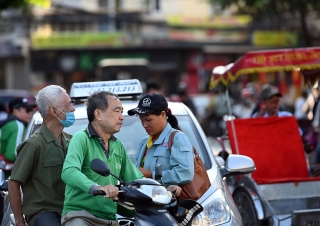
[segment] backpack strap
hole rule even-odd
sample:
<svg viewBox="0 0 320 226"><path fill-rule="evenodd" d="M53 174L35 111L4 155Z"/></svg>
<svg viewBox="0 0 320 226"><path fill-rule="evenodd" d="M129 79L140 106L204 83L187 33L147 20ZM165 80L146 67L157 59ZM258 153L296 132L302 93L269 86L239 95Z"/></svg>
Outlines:
<svg viewBox="0 0 320 226"><path fill-rule="evenodd" d="M171 148L173 144L174 137L175 133L176 133L180 130L176 130L174 131L170 134L170 135L168 143L168 145L170 153L171 153Z"/></svg>

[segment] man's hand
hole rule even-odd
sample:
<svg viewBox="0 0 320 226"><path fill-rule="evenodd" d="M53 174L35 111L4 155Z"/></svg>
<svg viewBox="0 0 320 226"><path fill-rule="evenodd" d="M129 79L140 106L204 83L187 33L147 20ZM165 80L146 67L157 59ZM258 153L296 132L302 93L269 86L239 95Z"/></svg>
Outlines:
<svg viewBox="0 0 320 226"><path fill-rule="evenodd" d="M144 176L144 177L148 178L152 178L152 171L150 171L144 168L140 167L139 170Z"/></svg>
<svg viewBox="0 0 320 226"><path fill-rule="evenodd" d="M182 188L177 185L171 185L167 187L167 190L172 192L173 193L177 196L179 196L181 194Z"/></svg>
<svg viewBox="0 0 320 226"><path fill-rule="evenodd" d="M260 109L257 115L257 117L261 117L264 116L267 111L267 108L265 103L260 103Z"/></svg>
<svg viewBox="0 0 320 226"><path fill-rule="evenodd" d="M108 185L104 186L99 186L95 189L98 190L102 190L106 193L105 197L108 198L113 198L114 200L118 200L118 195L119 191L118 187L117 187L113 185Z"/></svg>
<svg viewBox="0 0 320 226"><path fill-rule="evenodd" d="M11 208L14 215L15 221L17 226L24 226L26 225L23 217L21 202L22 202L20 190L20 185L22 184L18 181L14 180L9 180L8 184L9 198Z"/></svg>

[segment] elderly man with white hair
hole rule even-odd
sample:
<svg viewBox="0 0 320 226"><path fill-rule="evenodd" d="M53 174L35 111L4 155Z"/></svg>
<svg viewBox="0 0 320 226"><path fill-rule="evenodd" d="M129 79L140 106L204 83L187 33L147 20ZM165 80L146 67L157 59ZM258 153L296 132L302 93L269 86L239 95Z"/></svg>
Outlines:
<svg viewBox="0 0 320 226"><path fill-rule="evenodd" d="M64 198L65 185L61 178L61 173L71 135L63 132L64 127L70 127L75 121L74 113L75 109L72 104L69 96L62 87L55 85L51 85L40 90L36 98L36 103L43 120L41 127L25 141L20 144L17 148L17 155L8 185L10 204L15 218L16 226L26 225L35 226L45 225L48 226L61 226L60 221ZM23 193L23 204L20 192L20 185Z"/></svg>

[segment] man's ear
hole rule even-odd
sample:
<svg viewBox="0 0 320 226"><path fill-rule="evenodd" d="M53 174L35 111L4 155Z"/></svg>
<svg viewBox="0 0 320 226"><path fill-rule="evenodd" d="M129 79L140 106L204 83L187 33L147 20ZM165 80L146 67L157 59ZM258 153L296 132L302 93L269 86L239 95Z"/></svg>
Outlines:
<svg viewBox="0 0 320 226"><path fill-rule="evenodd" d="M57 113L58 115L57 110L55 107L51 106L49 109L50 114L54 117L57 117Z"/></svg>
<svg viewBox="0 0 320 226"><path fill-rule="evenodd" d="M101 111L100 109L95 109L94 114L95 118L98 120L102 120Z"/></svg>
<svg viewBox="0 0 320 226"><path fill-rule="evenodd" d="M15 115L18 110L18 108L13 108L12 113L13 114Z"/></svg>

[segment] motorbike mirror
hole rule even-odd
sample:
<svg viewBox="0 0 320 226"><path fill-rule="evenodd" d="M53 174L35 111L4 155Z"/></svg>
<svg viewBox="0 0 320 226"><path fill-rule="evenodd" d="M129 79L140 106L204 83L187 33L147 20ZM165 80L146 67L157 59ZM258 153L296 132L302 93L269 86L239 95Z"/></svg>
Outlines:
<svg viewBox="0 0 320 226"><path fill-rule="evenodd" d="M97 173L102 176L109 176L110 174L110 169L107 163L106 163L100 159L93 159L90 164L91 169Z"/></svg>
<svg viewBox="0 0 320 226"><path fill-rule="evenodd" d="M111 175L118 179L120 182L120 184L124 184L124 181L122 179L115 175L110 172L110 169L107 163L106 163L100 159L93 159L90 164L91 169L97 173L102 176L107 176Z"/></svg>
<svg viewBox="0 0 320 226"><path fill-rule="evenodd" d="M162 166L163 165L159 164L156 166L155 175L155 180L161 180L162 178Z"/></svg>

